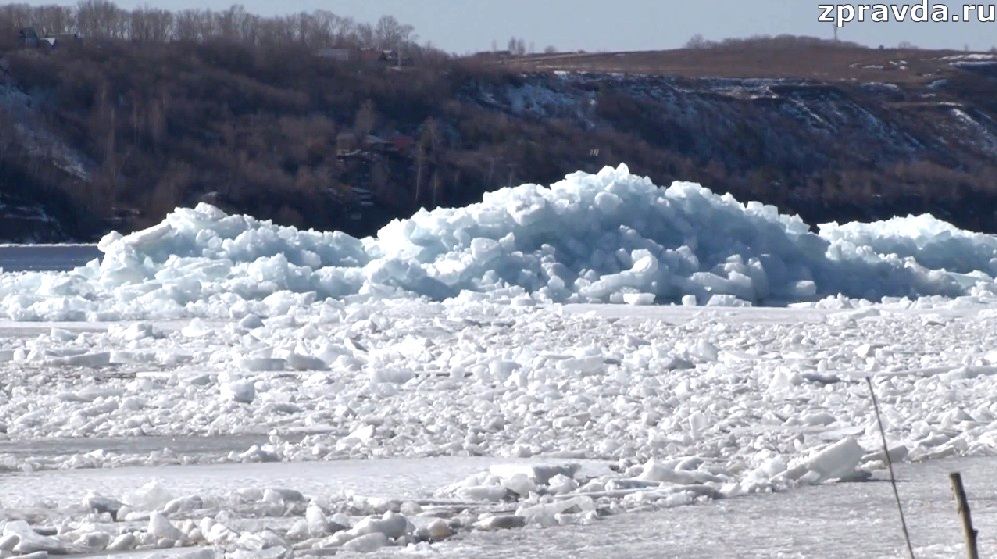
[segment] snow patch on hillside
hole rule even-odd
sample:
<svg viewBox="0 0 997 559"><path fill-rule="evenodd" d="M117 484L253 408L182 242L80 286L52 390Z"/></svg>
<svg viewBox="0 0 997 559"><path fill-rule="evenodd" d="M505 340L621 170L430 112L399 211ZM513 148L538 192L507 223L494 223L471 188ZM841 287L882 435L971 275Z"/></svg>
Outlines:
<svg viewBox="0 0 997 559"><path fill-rule="evenodd" d="M38 101L11 83L0 72L0 112L8 121L4 126L9 126L16 136L18 145L22 146L31 157L50 159L61 170L83 181L89 181L91 172L96 166L89 158L63 141L46 126L36 106Z"/></svg>

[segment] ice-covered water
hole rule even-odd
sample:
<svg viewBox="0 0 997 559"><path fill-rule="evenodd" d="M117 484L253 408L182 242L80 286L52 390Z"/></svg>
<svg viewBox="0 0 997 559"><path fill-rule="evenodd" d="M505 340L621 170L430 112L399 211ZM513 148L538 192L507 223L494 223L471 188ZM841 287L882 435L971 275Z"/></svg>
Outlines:
<svg viewBox="0 0 997 559"><path fill-rule="evenodd" d="M836 308L703 308L594 305L528 307L456 300L440 303L400 299L354 305L332 300L280 316L252 320L110 323L84 329L58 327L0 339L2 389L0 451L0 496L7 519L28 518L38 527L58 526L61 549L83 551L110 544L100 533L122 538L123 550L160 545L146 525L151 509L163 512L184 534L180 544L243 551L266 545L324 554L363 534L362 518L399 510L413 526L395 545L433 539L427 530L440 517L439 534L487 531L503 526L601 526L605 518L853 478L883 474L877 434L863 377L874 374L893 455L904 462L964 455L990 455L997 451L995 392L997 314L991 306L958 301L921 308L902 302L872 305L840 299ZM352 527L337 536L331 527L301 532L310 503ZM365 459L427 459L410 463L397 478L373 461L365 482ZM133 503L117 522L104 514L100 499ZM204 516L222 525L208 541L199 523ZM572 463L598 460L614 469L576 469ZM491 550L500 536L466 536ZM494 466L527 461L550 465L547 469ZM341 466L300 464L315 461L350 460ZM70 438L57 453L46 440Z"/></svg>
<svg viewBox="0 0 997 559"><path fill-rule="evenodd" d="M549 188L527 185L494 193L469 208L422 212L367 239L281 227L207 206L177 210L158 227L101 241L102 259L67 272L0 273L0 391L0 557L34 551L103 553L183 547L203 558L217 551L240 557L275 557L426 546L457 538L450 551L519 537L526 547L541 526L558 534L604 534L635 514L752 496L881 475L884 465L865 378L874 378L892 456L900 463L997 454L997 300L994 296L993 237L960 231L929 217L823 227L819 236L800 221L758 204L742 204L686 182L659 188L621 168L571 176ZM604 302L647 303L683 302L683 306L608 305ZM167 483L148 483L158 471ZM790 303L780 308L745 305Z"/></svg>
<svg viewBox="0 0 997 559"><path fill-rule="evenodd" d="M100 258L102 254L95 245L0 245L0 269L7 272L30 271L66 271L84 265L92 260Z"/></svg>
<svg viewBox="0 0 997 559"><path fill-rule="evenodd" d="M75 506L82 501L88 492L122 495L136 491L151 482L160 484L176 496L196 493L206 498L216 498L252 487L272 487L291 488L303 492L313 498L330 499L354 493L376 498L418 501L438 501L432 496L437 489L498 464L521 464L544 463L543 459L519 459L488 457L444 457L427 458L400 458L365 460L351 459L295 463L205 464L193 466L168 465L103 469L78 469L62 471L43 471L5 479L13 482L0 485L0 501L11 507L26 507L39 500L48 500L61 507ZM588 461L585 465L591 475L601 473L607 468L605 461Z"/></svg>
<svg viewBox="0 0 997 559"><path fill-rule="evenodd" d="M571 557L580 559L665 558L699 559L728 558L819 558L860 559L908 557L892 492L884 478L870 483L849 483L809 487L774 495L752 496L698 506L613 517L583 527L529 528L513 533L473 532L438 547L432 557L449 558L479 557L483 559L514 558ZM933 559L965 557L962 532L948 480L949 472L961 471L967 490L975 526L980 532L979 542L981 557L991 557L997 549L997 488L993 483L994 458L937 461L914 465L902 465L898 468L899 486L916 558ZM377 557L415 557L420 553L377 553Z"/></svg>
<svg viewBox="0 0 997 559"><path fill-rule="evenodd" d="M530 527L514 531L479 531L463 533L433 548L432 557L532 558L537 557L624 558L838 557L843 558L881 558L906 556L891 488L880 473L873 482L813 486L770 495L754 495L702 505L607 517L584 526ZM263 464L243 466L140 468L106 471L41 472L26 479L34 491L60 498L86 487L106 487L118 483L130 492L155 478L175 489L193 491L209 487L216 491L239 489L242 483L303 488L316 497L364 487L369 493L419 500L428 489L486 466L488 458L441 458L416 460L347 461L303 464ZM961 471L968 492L975 526L981 531L980 543L982 556L989 556L995 547L991 533L997 522L997 490L992 481L993 459L948 459L898 467L899 486L917 557L930 558L963 557L962 536L946 474ZM392 548L372 557L411 557L428 555L425 549Z"/></svg>

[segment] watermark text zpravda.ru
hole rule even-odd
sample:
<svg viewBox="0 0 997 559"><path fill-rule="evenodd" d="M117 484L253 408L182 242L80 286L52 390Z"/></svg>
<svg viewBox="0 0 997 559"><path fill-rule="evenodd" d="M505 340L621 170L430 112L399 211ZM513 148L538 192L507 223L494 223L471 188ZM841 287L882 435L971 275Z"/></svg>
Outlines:
<svg viewBox="0 0 997 559"><path fill-rule="evenodd" d="M997 21L997 5L990 3L972 3L951 7L943 3L923 0L919 2L895 3L856 3L824 4L818 5L818 21L824 23L833 23L840 28L849 23L870 21L880 23L896 22L900 23L908 21L917 22L947 23L951 22L988 23Z"/></svg>

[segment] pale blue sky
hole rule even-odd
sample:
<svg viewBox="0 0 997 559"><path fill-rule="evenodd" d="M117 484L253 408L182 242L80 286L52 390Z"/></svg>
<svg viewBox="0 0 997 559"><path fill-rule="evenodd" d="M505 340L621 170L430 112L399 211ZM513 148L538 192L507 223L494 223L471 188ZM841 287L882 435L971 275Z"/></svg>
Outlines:
<svg viewBox="0 0 997 559"><path fill-rule="evenodd" d="M420 38L448 51L461 53L490 49L493 39L503 48L510 36L522 37L539 51L549 44L564 50L647 50L679 47L697 32L709 39L787 33L831 37L833 25L817 23L818 4L833 3L826 0L440 0L241 0L249 12L267 15L324 9L362 21L372 22L382 15L389 14L415 27ZM852 23L839 32L841 38L875 46L881 44L889 46L908 41L926 48L943 48L985 50L997 45L997 23L950 24L920 23L890 24ZM119 6L129 8L142 5L171 9L203 7L222 9L234 3L228 0L116 0ZM71 0L28 0L32 4L76 4ZM962 2L949 2L949 6L961 6ZM872 4L886 0L865 0Z"/></svg>

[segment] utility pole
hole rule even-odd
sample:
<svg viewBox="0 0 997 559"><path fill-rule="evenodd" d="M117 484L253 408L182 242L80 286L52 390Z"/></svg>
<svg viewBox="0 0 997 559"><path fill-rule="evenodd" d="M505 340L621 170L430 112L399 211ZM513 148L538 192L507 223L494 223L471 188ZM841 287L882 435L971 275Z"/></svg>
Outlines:
<svg viewBox="0 0 997 559"><path fill-rule="evenodd" d="M957 509L963 528L966 545L967 559L979 559L977 543L978 531L973 528L970 509L964 488L962 482L961 474L956 472L950 474L950 482L957 504Z"/></svg>

